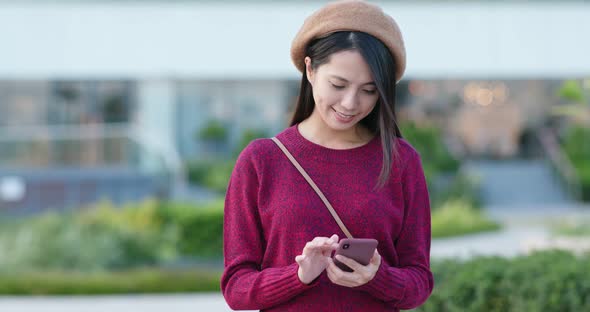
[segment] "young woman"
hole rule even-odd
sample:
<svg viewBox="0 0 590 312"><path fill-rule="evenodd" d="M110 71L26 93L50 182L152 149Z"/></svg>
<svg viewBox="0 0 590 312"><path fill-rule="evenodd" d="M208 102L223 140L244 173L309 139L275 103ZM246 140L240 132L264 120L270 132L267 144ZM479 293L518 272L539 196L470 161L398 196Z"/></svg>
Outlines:
<svg viewBox="0 0 590 312"><path fill-rule="evenodd" d="M335 265L332 255L344 234L322 201L277 145L270 139L255 140L241 153L231 177L225 202L224 237L225 269L220 284L228 305L234 309L260 309L266 311L396 311L418 307L428 298L433 288L433 278L429 265L430 239L430 209L428 193L419 155L409 143L402 139L395 118L395 85L405 70L405 51L401 34L394 20L378 7L362 1L342 1L328 4L308 18L293 41L291 55L296 67L302 72L301 89L291 126L276 136L292 154L323 192L354 237L377 239L378 247L368 265L362 265L349 258L337 258L355 271L347 273Z"/></svg>

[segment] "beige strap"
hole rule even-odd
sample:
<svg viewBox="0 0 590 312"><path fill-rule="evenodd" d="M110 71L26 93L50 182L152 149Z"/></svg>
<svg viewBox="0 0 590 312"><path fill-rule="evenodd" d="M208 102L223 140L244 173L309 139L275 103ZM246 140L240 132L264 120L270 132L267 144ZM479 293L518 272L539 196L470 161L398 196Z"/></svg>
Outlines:
<svg viewBox="0 0 590 312"><path fill-rule="evenodd" d="M306 180L315 191L320 198L324 203L341 229L348 238L353 238L352 236L332 206L324 195L318 187L306 172L292 155L280 141L275 137L271 138L279 147L296 168Z"/></svg>

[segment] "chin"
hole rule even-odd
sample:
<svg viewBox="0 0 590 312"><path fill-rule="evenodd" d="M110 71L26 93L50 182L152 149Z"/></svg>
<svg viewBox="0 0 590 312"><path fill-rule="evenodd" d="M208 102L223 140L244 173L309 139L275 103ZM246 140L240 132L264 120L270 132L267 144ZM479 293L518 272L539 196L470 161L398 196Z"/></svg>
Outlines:
<svg viewBox="0 0 590 312"><path fill-rule="evenodd" d="M354 121L344 124L337 121L332 121L329 123L327 123L328 127L332 129L333 130L339 131L343 131L348 130L354 128L357 124L359 122Z"/></svg>

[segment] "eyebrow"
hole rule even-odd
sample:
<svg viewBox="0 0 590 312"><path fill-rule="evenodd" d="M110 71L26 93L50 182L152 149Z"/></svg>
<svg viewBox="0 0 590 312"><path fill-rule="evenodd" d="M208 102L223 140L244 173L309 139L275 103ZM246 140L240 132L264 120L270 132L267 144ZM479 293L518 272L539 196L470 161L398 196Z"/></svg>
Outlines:
<svg viewBox="0 0 590 312"><path fill-rule="evenodd" d="M335 78L339 80L341 80L345 82L349 82L348 80L342 77L336 75L332 75L329 77ZM376 86L376 84L372 81L370 82L368 82L361 85L369 85Z"/></svg>

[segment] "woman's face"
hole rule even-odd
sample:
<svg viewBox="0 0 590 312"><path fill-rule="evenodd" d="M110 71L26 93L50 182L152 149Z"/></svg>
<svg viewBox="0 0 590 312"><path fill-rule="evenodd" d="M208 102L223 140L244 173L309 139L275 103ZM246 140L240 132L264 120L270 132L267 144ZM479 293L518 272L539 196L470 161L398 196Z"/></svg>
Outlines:
<svg viewBox="0 0 590 312"><path fill-rule="evenodd" d="M307 75L312 87L315 107L311 117L321 121L332 130L340 131L352 129L373 110L379 97L378 91L375 84L369 67L359 52L355 50L347 50L331 54L328 63L324 63L314 70L311 67L311 58L305 57Z"/></svg>

